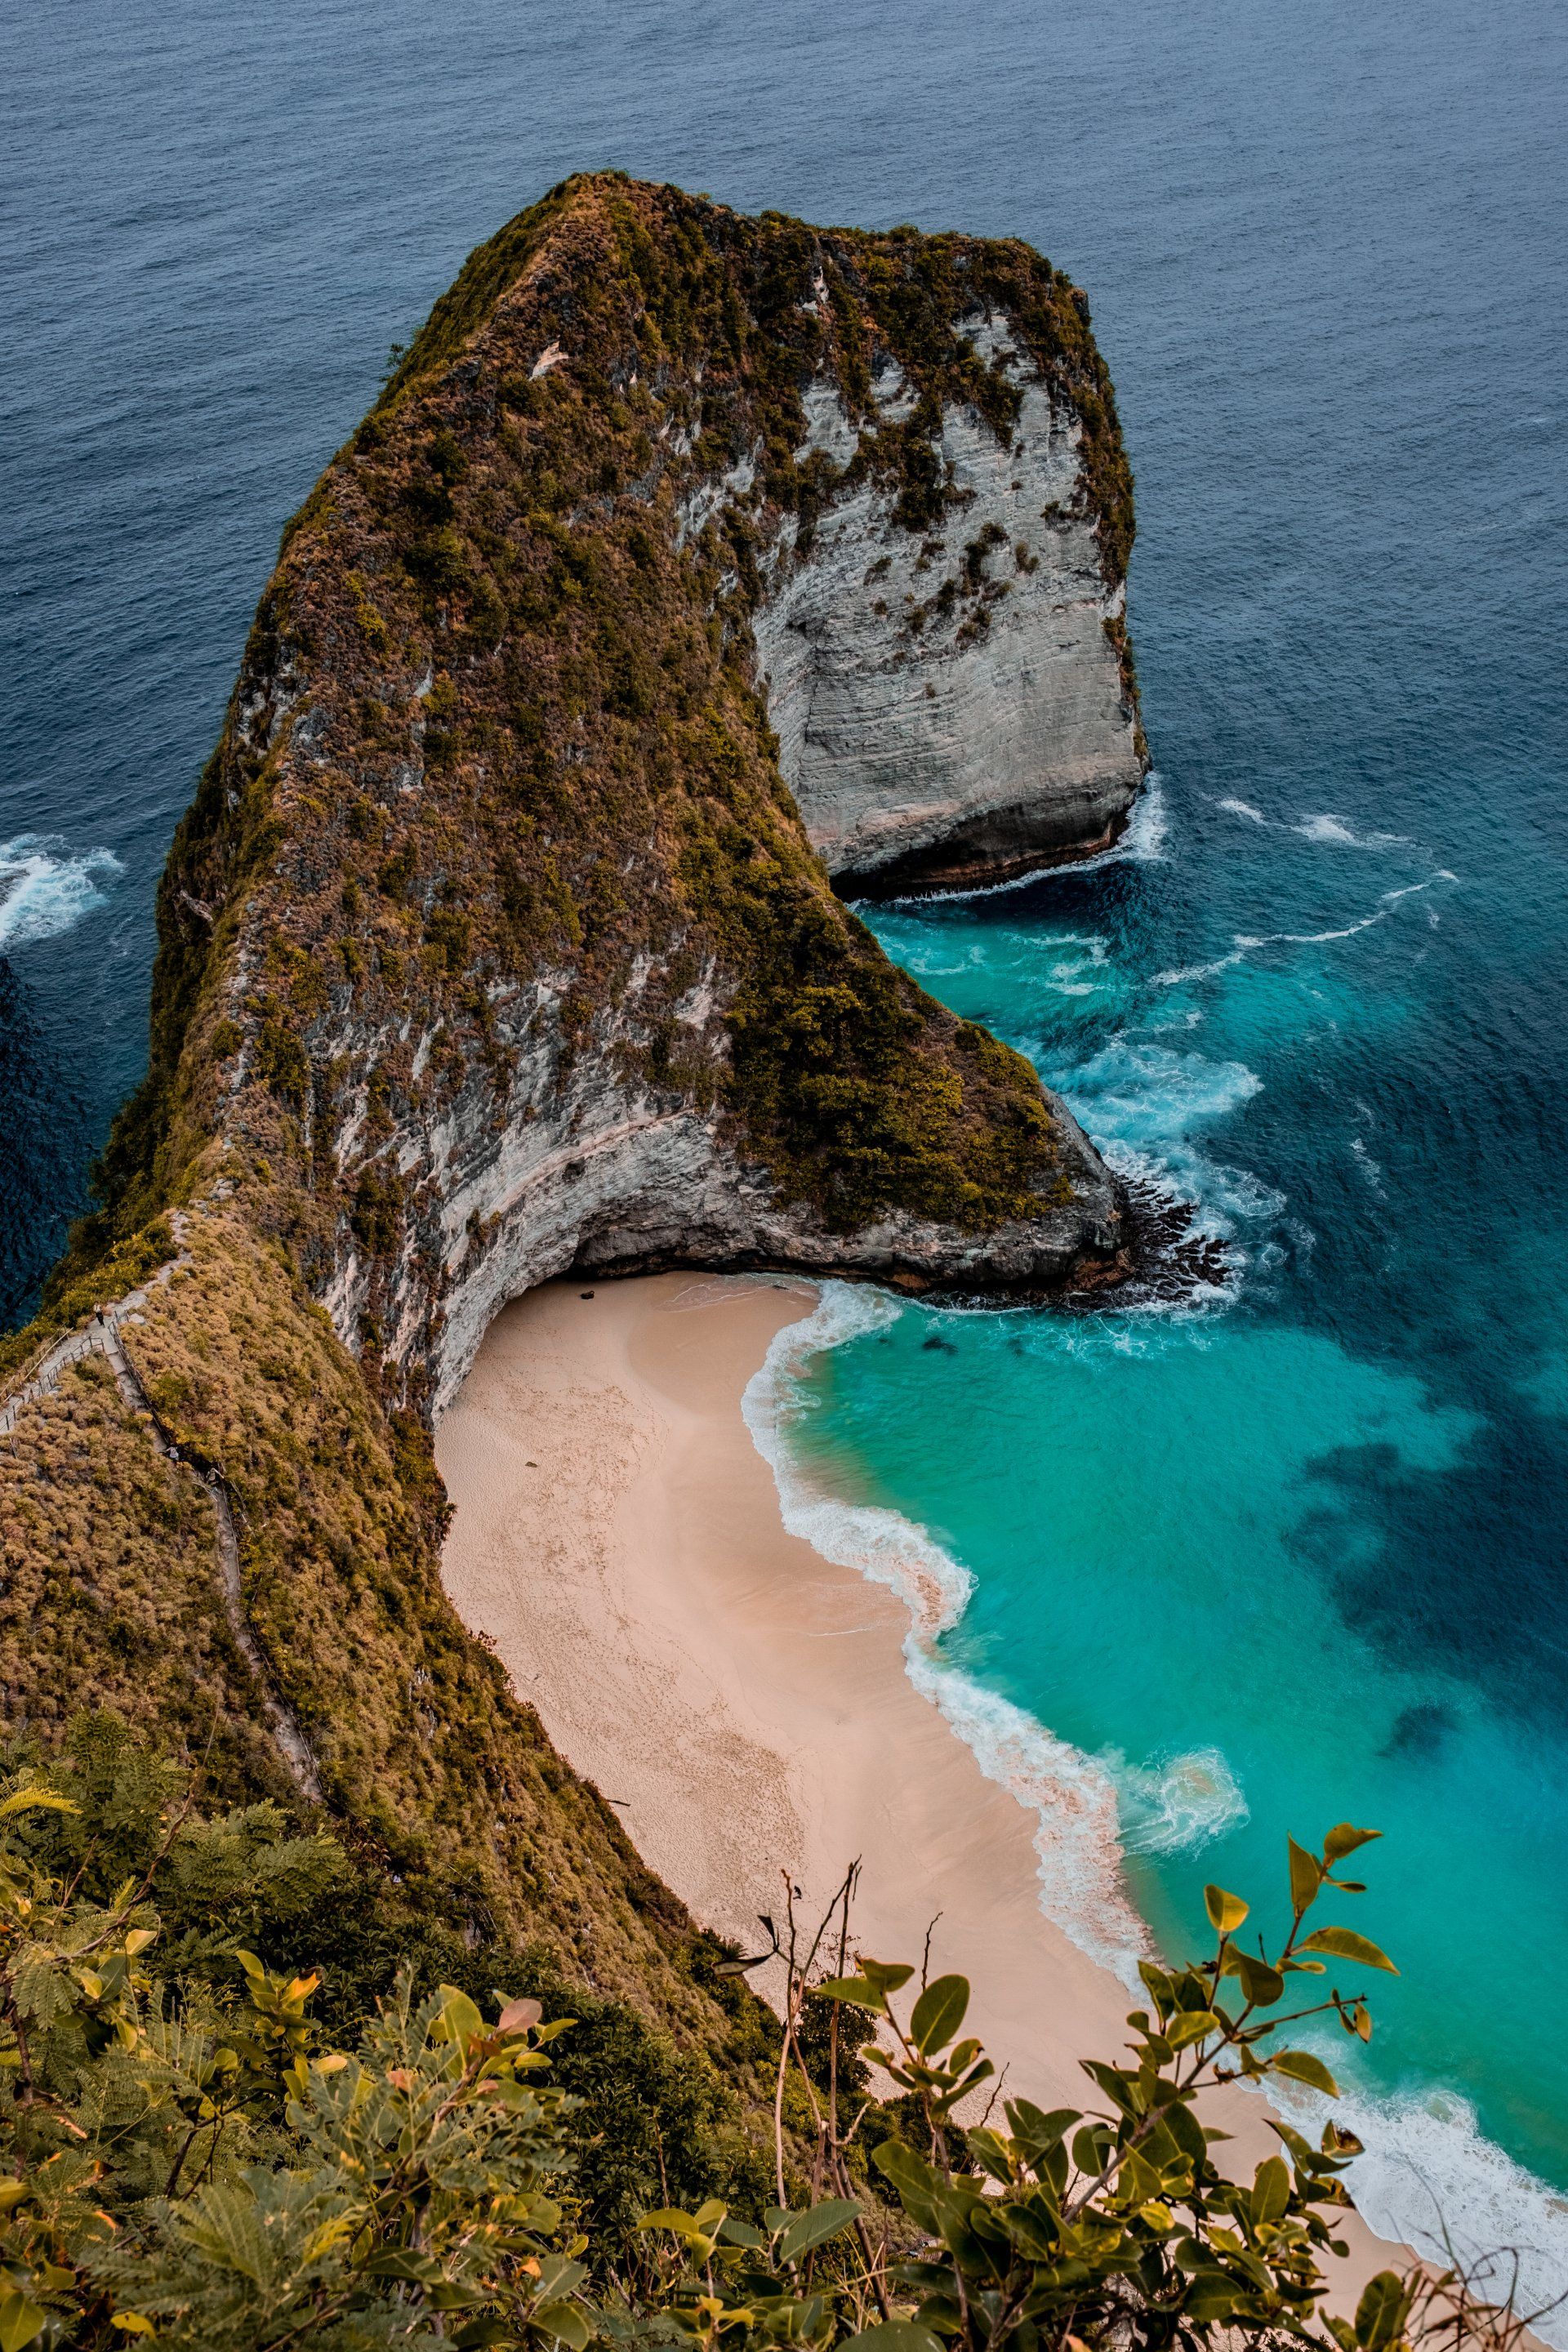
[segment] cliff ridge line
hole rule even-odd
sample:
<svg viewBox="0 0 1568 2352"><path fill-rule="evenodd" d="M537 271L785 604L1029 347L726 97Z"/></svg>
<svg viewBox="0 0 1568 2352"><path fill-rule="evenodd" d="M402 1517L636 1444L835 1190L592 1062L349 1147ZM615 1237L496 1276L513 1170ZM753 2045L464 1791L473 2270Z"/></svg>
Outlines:
<svg viewBox="0 0 1568 2352"><path fill-rule="evenodd" d="M850 1274L919 1288L1047 1291L1115 1276L1125 1261L1123 1204L1098 1153L1024 1059L895 969L846 900L862 889L1089 850L1123 822L1142 759L1121 600L1132 509L1112 398L1079 290L1021 243L824 229L600 174L563 184L475 254L290 526L251 632L221 739L175 837L161 893L149 1072L106 1147L101 1198L8 1360L26 1366L100 1301L145 1287L133 1363L159 1431L222 1479L234 1543L215 1555L211 1496L154 1445L95 1351L61 1366L0 1444L0 1717L47 1744L74 1704L97 1697L212 1761L216 1785L298 1798L225 1599L237 1601L331 1810L423 1900L521 1940L712 2032L710 2010L659 1954L681 1917L444 1602L437 1562L446 1511L428 1435L500 1304L549 1276L680 1265Z"/></svg>

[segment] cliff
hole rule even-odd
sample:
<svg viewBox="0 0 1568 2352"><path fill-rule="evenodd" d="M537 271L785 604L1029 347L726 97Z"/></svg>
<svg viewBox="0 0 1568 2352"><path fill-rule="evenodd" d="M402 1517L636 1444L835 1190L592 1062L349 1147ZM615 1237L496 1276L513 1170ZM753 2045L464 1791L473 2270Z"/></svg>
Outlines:
<svg viewBox="0 0 1568 2352"><path fill-rule="evenodd" d="M42 1381L5 1420L0 1699L10 1728L50 1740L76 1704L99 1698L210 1759L219 1781L327 1803L416 1904L647 2004L716 2049L730 2032L685 1920L445 1606L437 1570L445 1508L427 1437L499 1304L547 1276L684 1263L842 1271L916 1286L1050 1287L1116 1272L1122 1212L1099 1156L1022 1059L891 968L844 896L908 882L1007 873L1103 844L1125 820L1142 756L1121 598L1131 529L1130 478L1082 295L1022 244L813 229L607 176L569 181L475 254L285 535L217 748L175 839L161 894L150 1071L105 1152L102 1200L8 1360Z"/></svg>

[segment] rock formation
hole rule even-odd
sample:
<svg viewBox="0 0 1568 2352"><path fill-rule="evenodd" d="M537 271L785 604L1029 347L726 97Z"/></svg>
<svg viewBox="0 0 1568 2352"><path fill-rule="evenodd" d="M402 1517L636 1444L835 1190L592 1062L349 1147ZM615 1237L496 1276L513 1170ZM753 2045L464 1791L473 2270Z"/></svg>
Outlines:
<svg viewBox="0 0 1568 2352"><path fill-rule="evenodd" d="M343 1342L432 1409L454 1391L495 1307L551 1274L674 1263L835 1268L916 1284L1052 1286L1120 1240L1113 1189L1089 1144L1015 1055L923 997L828 892L807 837L847 891L906 877L992 875L1103 844L1123 821L1140 768L1121 602L1131 499L1109 391L1079 294L1025 247L815 231L611 179L570 183L476 255L292 529L248 650L225 738L175 848L164 893L163 999L152 1087L215 1138L214 1158L287 1233Z"/></svg>
<svg viewBox="0 0 1568 2352"><path fill-rule="evenodd" d="M860 436L836 382L824 374L806 389L807 446L847 466L845 484L825 505L803 561L785 525L769 590L753 620L781 763L811 839L843 892L885 895L902 887L974 887L1111 845L1124 824L1142 772L1142 742L1121 651L1125 583L1107 558L1084 476L1082 425L997 310L958 322L980 356L1019 393L1016 425L1000 433L962 399L942 404L932 442L952 501L929 531L902 525L895 489L852 467ZM871 381L872 428L912 415L915 394L901 368L890 362Z"/></svg>
<svg viewBox="0 0 1568 2352"><path fill-rule="evenodd" d="M907 881L989 878L1102 845L1124 822L1142 756L1122 606L1131 485L1082 295L1023 244L814 229L606 175L567 182L476 253L284 536L219 743L174 842L161 895L150 1072L105 1152L102 1208L80 1228L37 1326L9 1345L16 1377L53 1366L9 1433L0 1510L11 1598L0 1611L0 1701L9 1722L42 1728L92 1695L191 1738L216 1706L216 1764L237 1787L265 1780L268 1738L222 1596L239 1602L328 1797L409 1874L441 1870L489 1916L577 1934L533 1874L546 1846L581 1883L611 1886L637 1866L585 1798L563 1847L552 1808L569 1780L441 1601L436 1554L444 1515L427 1434L500 1303L548 1276L681 1264L850 1272L916 1286L1048 1288L1115 1272L1124 1239L1117 1192L1092 1147L1018 1055L937 1004L889 963L846 899ZM53 1343L142 1283L113 1325L126 1380ZM510 1793L479 1824L464 1810L474 1776ZM616 1967L635 1979L647 1940L623 1919Z"/></svg>

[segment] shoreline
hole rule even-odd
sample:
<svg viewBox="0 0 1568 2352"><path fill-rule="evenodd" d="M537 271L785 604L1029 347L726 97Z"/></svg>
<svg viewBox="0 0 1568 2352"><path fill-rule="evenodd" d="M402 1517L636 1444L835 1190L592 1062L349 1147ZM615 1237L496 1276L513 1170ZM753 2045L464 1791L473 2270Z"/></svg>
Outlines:
<svg viewBox="0 0 1568 2352"><path fill-rule="evenodd" d="M664 1275L605 1283L552 1282L508 1306L490 1326L466 1385L437 1427L436 1457L457 1511L442 1559L447 1594L470 1630L486 1634L561 1753L616 1806L637 1851L705 1926L754 1950L758 1913L777 1913L786 1870L815 1922L852 1861L861 1862L853 1939L878 1958L919 1962L929 1931L932 1970L957 1970L972 1980L971 2026L1005 2077L1002 2095L1082 2107L1093 2097L1079 2061L1119 2053L1132 1997L1039 1908L1035 1818L1008 1789L986 1778L973 1751L907 1672L910 1609L891 1591L829 1560L784 1526L773 1475L741 1412L742 1395L778 1332L812 1313L817 1286L786 1278ZM1231 2132L1239 2169L1278 2148L1261 2099L1217 2092L1205 2112ZM1334 2305L1401 2252L1348 2214ZM777 1963L750 1972L754 1988L773 1997Z"/></svg>

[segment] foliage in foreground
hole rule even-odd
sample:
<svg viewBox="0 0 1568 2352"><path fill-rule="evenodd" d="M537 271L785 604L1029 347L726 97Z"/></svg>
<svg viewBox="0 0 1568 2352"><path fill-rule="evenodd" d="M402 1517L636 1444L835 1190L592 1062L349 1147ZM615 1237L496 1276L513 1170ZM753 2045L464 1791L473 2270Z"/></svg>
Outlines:
<svg viewBox="0 0 1568 2352"><path fill-rule="evenodd" d="M1273 1957L1241 1941L1248 1906L1210 1886L1213 1956L1177 1972L1147 1963L1126 2061L1084 2063L1095 2103L1046 2114L1022 2098L966 2125L993 2067L964 2028L969 1984L852 1954L852 1871L815 1937L773 1931L765 1958L785 1967L772 2203L658 2208L628 2231L582 2195L585 2104L546 2079L566 2018L545 2022L539 2001L497 1991L493 2021L456 1985L419 1995L407 1967L350 2048L327 2048L310 2014L316 1978L271 1969L239 1940L246 1918L296 1911L342 1879L345 1858L328 1837L288 1835L269 1807L205 1821L166 1768L132 1757L85 1808L68 1769L19 1769L0 1786L0 2352L154 2342L187 2352L359 2352L359 2347L676 2346L739 2352L782 2345L873 2352L1081 2352L1085 2347L1310 2342L1330 2352L1396 2352L1440 2334L1510 2352L1527 2322L1486 2309L1458 2271L1380 2274L1348 2321L1322 2310L1353 2137L1329 2120L1316 2147L1289 2122L1249 2183L1226 2177L1197 2101L1217 2081L1270 2079L1332 2097L1332 2075L1285 2031L1310 2018L1368 2036L1366 2000L1339 1976L1392 1965L1350 1928L1306 1924L1324 1888L1360 1893L1340 1865L1374 1833L1341 1825L1316 1856L1290 1843L1291 1928ZM120 1847L145 1850L148 1810L157 1832L146 1864L104 1892L104 1869ZM868 2095L867 2062L882 2069L889 2097ZM174 1916L162 1916L153 1888L174 1890Z"/></svg>

